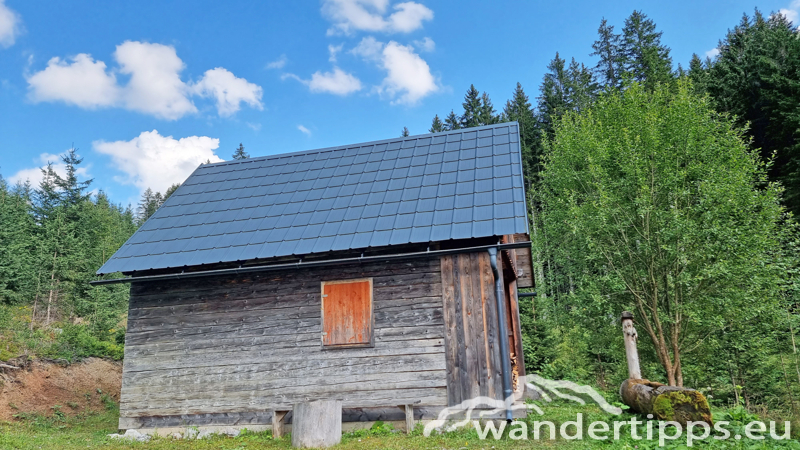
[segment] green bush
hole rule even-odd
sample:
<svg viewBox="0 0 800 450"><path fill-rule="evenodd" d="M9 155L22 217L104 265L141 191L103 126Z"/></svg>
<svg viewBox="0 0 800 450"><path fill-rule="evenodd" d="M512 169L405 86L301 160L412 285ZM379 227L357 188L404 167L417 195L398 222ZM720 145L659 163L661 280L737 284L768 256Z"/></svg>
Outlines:
<svg viewBox="0 0 800 450"><path fill-rule="evenodd" d="M57 359L63 359L72 361L88 357L105 357L120 361L123 357L123 346L114 342L101 340L92 334L87 326L83 325L74 325L68 324L63 327L62 331L56 338L55 342L43 351L41 355Z"/></svg>

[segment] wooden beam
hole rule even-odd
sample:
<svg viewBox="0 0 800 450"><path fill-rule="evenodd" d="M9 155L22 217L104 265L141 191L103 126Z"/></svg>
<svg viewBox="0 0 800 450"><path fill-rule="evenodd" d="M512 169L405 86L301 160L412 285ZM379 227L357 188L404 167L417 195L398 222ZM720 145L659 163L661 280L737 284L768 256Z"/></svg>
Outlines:
<svg viewBox="0 0 800 450"><path fill-rule="evenodd" d="M414 409L413 405L405 405L405 415L406 433L411 434L415 426L414 421Z"/></svg>
<svg viewBox="0 0 800 450"><path fill-rule="evenodd" d="M284 426L284 420L289 410L272 410L272 417L273 439L279 439L283 436Z"/></svg>

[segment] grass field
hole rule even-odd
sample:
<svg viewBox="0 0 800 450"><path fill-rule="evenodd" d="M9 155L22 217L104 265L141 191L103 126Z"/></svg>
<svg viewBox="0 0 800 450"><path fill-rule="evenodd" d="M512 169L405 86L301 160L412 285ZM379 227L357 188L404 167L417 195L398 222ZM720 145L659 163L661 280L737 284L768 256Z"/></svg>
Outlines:
<svg viewBox="0 0 800 450"><path fill-rule="evenodd" d="M118 414L114 407L103 413L87 413L69 418L57 410L49 417L35 415L21 417L14 421L0 424L0 449L39 449L132 449L175 450L215 449L230 450L291 448L289 436L275 441L269 433L244 433L238 437L215 436L205 440L179 440L168 438L156 438L144 443L115 440L106 436L116 432ZM630 437L629 430L624 429L620 439L615 441L567 440L513 440L508 435L508 429L501 440L481 440L474 428L424 437L420 425L410 437L385 424L371 429L345 434L338 448L345 449L509 449L533 447L558 450L587 449L623 449L640 450L660 448L678 449L687 448L685 438L666 442L664 447L659 447L656 433L653 440L635 440ZM585 437L587 424L593 421L628 420L633 416L626 414L620 417L612 417L600 411L596 406L546 405L546 417L532 416L526 421L532 427L533 420L549 420L559 425L567 421L575 420L577 413L583 413ZM800 443L795 439L775 441L768 437L764 440L732 439L723 441L711 439L695 442L692 448L711 449L770 449L777 448L800 449ZM715 421L726 420L732 422L728 427L733 435L743 433L744 423L753 420L753 416L741 410L715 411ZM575 428L570 426L569 431L574 434ZM645 435L643 425L639 434Z"/></svg>

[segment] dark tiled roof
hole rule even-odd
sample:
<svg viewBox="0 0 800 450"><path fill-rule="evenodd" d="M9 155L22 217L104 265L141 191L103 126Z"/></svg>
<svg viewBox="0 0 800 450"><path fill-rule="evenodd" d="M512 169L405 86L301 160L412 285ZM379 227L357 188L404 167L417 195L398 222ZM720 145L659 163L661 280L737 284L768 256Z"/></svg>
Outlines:
<svg viewBox="0 0 800 450"><path fill-rule="evenodd" d="M288 154L201 165L146 223L98 270L98 274L159 269L383 246L527 233L526 207L522 178L518 126L515 122Z"/></svg>

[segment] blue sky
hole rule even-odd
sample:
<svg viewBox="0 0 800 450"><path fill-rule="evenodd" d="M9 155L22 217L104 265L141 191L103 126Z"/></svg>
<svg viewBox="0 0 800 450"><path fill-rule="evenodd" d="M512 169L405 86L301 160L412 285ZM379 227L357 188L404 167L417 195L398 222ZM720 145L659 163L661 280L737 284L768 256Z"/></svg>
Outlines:
<svg viewBox="0 0 800 450"><path fill-rule="evenodd" d="M407 125L412 134L426 133L433 115L457 110L470 83L489 94L499 111L519 81L533 100L548 63L556 52L593 66L596 60L589 56L600 20L604 17L619 30L633 9L640 9L655 21L675 62L686 66L692 54L712 51L728 29L757 7L765 13L782 10L797 23L800 0L744 1L598 2L594 1L450 1L333 0L280 2L226 1L148 1L124 2L90 1L0 0L0 172L6 179L39 181L37 168L74 145L84 158L82 176L94 179L92 188L105 190L116 203L135 203L146 186L159 191L185 178L200 161L228 159L240 142L253 157L394 137Z"/></svg>

